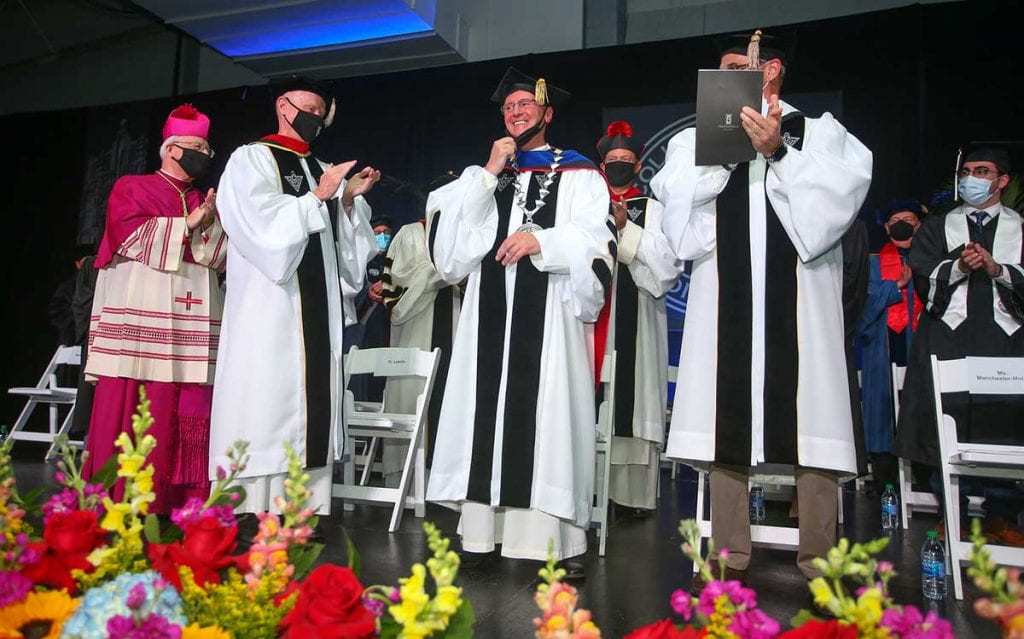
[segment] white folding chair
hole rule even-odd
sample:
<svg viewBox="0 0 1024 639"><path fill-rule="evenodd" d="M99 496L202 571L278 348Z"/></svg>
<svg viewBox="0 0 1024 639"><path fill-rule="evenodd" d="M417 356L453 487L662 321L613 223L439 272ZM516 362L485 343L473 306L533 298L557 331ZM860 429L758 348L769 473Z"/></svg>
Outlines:
<svg viewBox="0 0 1024 639"><path fill-rule="evenodd" d="M76 367L81 366L81 346L59 346L35 386L9 388L8 393L12 395L26 397L27 401L11 430L9 437L13 440L42 442L51 444L44 459L50 460L55 454L55 440L57 436L66 434L72 424L77 391L76 387L58 387L56 373L59 366L63 365ZM37 432L24 430L35 408L42 403L49 406L49 425L47 432ZM58 426L59 408L63 404L71 407L62 423ZM68 444L81 447L85 443L81 441L70 441Z"/></svg>
<svg viewBox="0 0 1024 639"><path fill-rule="evenodd" d="M425 514L426 462L426 412L436 373L440 349L429 352L411 348L385 348L361 350L353 347L346 357L344 367L345 378L346 446L343 458L343 484L333 484L332 495L351 502L388 505L393 508L388 530L393 533L398 529L405 508L413 508L415 516L422 518ZM376 376L416 376L424 379L423 389L417 398L415 414L356 411L356 404L347 386L353 374L372 374ZM398 488L388 488L364 485L355 482L355 468L354 441L355 437L408 440L409 444ZM408 494L412 481L412 495ZM371 456L366 463L373 464Z"/></svg>
<svg viewBox="0 0 1024 639"><path fill-rule="evenodd" d="M591 526L598 526L599 556L604 556L608 533L610 506L609 493L611 462L611 452L614 429L615 399L615 378L616 354L613 350L604 356L600 381L603 387L604 398L598 409L598 419L596 427L596 445L595 502L591 516Z"/></svg>
<svg viewBox="0 0 1024 639"><path fill-rule="evenodd" d="M748 484L751 488L755 485L765 488L766 497L792 498L795 493L795 469L792 465L776 464L762 464L751 470ZM793 550L799 548L799 527L750 524L752 545L776 549ZM706 487L709 475L706 467L694 467L697 473L696 517L700 528L702 539L711 537L712 526L709 506L707 516L704 515L704 506L710 492ZM838 523L843 524L843 498L841 481L837 491L838 511ZM693 566L695 573L698 566Z"/></svg>
<svg viewBox="0 0 1024 639"><path fill-rule="evenodd" d="M940 505L935 495L929 491L914 491L910 460L901 457L898 462L898 477L900 496L900 502L901 524L904 530L909 529L909 521L912 517L914 511L935 513L939 511ZM893 405L893 414L894 424L898 421L900 409L900 398L906 375L906 367L892 363L891 368L891 393Z"/></svg>
<svg viewBox="0 0 1024 639"><path fill-rule="evenodd" d="M945 414L941 394L968 391L972 388L972 358L939 361L933 354L931 360L935 408L940 456L940 470L943 482L947 556L953 577L955 598L963 599L962 564L968 562L972 544L961 540L960 509L960 476L966 476L1016 480L1024 480L1024 446L981 444L959 441L956 424L952 417ZM985 544L993 561L1000 564L1024 567L1024 548ZM1006 385L999 394L1024 395L1024 385L1017 382ZM1016 362L1019 370L1024 369L1020 363L1024 358L977 358L982 359L997 359L1003 362Z"/></svg>

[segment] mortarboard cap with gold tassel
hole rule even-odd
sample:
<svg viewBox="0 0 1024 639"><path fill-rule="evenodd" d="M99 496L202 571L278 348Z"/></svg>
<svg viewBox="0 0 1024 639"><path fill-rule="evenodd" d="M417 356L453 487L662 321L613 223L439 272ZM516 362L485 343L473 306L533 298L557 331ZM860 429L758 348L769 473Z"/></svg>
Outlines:
<svg viewBox="0 0 1024 639"><path fill-rule="evenodd" d="M544 106L548 105L557 107L567 102L572 95L564 90L547 83L544 78L537 79L527 75L513 67L509 67L492 96L492 101L501 105L509 94L521 90L531 93L538 104Z"/></svg>

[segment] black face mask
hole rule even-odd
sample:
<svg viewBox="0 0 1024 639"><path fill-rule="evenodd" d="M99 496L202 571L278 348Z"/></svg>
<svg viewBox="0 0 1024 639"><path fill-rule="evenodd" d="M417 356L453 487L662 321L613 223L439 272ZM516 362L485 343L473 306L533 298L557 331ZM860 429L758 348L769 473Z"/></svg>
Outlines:
<svg viewBox="0 0 1024 639"><path fill-rule="evenodd" d="M604 168L604 172L609 184L613 187L620 188L625 187L633 181L635 173L635 164L625 161L614 161L605 163Z"/></svg>
<svg viewBox="0 0 1024 639"><path fill-rule="evenodd" d="M289 104L296 108L297 112L290 124L297 134L307 143L312 143L325 127L325 123L324 119L310 112L304 111L288 100Z"/></svg>
<svg viewBox="0 0 1024 639"><path fill-rule="evenodd" d="M910 239L913 235L915 230L913 225L903 220L897 220L890 225L888 232L888 234L892 240L899 241L904 241Z"/></svg>
<svg viewBox="0 0 1024 639"><path fill-rule="evenodd" d="M528 142L538 133L544 128L546 124L542 115L539 122L514 138L514 143L518 149Z"/></svg>
<svg viewBox="0 0 1024 639"><path fill-rule="evenodd" d="M175 145L182 151L182 155L177 160L182 170L193 180L201 177L207 173L212 159L210 155L190 148Z"/></svg>

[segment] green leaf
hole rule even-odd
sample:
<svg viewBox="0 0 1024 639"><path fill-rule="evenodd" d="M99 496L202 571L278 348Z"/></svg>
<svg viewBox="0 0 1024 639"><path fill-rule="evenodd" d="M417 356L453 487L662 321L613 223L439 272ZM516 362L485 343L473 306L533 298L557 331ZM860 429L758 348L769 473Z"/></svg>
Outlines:
<svg viewBox="0 0 1024 639"><path fill-rule="evenodd" d="M316 529L319 523L319 516L314 515L305 523L314 530Z"/></svg>
<svg viewBox="0 0 1024 639"><path fill-rule="evenodd" d="M39 509L43 501L43 495L45 491L45 486L39 486L25 493L18 493L16 496L16 503L24 510L29 513L36 513Z"/></svg>
<svg viewBox="0 0 1024 639"><path fill-rule="evenodd" d="M235 485L229 487L222 492L215 501L213 505L222 506L230 506L234 508L239 504L243 503L246 499L247 495L245 488L239 485ZM236 499L231 499L231 495L237 495Z"/></svg>
<svg viewBox="0 0 1024 639"><path fill-rule="evenodd" d="M396 622L389 614L385 614L381 619L381 626L380 639L397 639L402 631L402 625Z"/></svg>
<svg viewBox="0 0 1024 639"><path fill-rule="evenodd" d="M815 620L822 621L822 619L806 609L801 609L790 621L790 625L792 628L796 628L806 623L811 620Z"/></svg>
<svg viewBox="0 0 1024 639"><path fill-rule="evenodd" d="M161 543L161 534L159 520L155 514L150 513L145 517L144 524L144 533L148 542L153 543Z"/></svg>
<svg viewBox="0 0 1024 639"><path fill-rule="evenodd" d="M473 637L473 625L475 622L475 614L469 599L464 599L456 612L449 620L448 626L440 637L447 639L467 639Z"/></svg>
<svg viewBox="0 0 1024 639"><path fill-rule="evenodd" d="M342 527L342 533L345 539L348 561L348 566L353 572L357 579L361 578L361 558L357 549L348 534L346 530Z"/></svg>
<svg viewBox="0 0 1024 639"><path fill-rule="evenodd" d="M117 480L117 472L118 468L117 453L115 453L110 456L99 470L92 475L91 483L102 483L107 490L111 489Z"/></svg>
<svg viewBox="0 0 1024 639"><path fill-rule="evenodd" d="M295 545L290 546L288 553L290 562L294 567L293 580L300 581L308 574L314 563L321 553L325 545L320 543L311 543L299 546Z"/></svg>

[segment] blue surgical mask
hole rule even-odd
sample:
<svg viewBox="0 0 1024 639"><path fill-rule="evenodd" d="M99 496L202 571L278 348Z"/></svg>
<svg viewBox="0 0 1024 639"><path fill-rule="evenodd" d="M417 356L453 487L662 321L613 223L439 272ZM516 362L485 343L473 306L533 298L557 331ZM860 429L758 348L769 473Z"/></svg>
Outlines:
<svg viewBox="0 0 1024 639"><path fill-rule="evenodd" d="M990 191L993 181L977 177L970 175L959 180L958 192L965 202L971 205L977 206L983 203L993 195Z"/></svg>
<svg viewBox="0 0 1024 639"><path fill-rule="evenodd" d="M386 252L390 243L391 237L390 233L379 233L375 235L378 248L380 252Z"/></svg>

